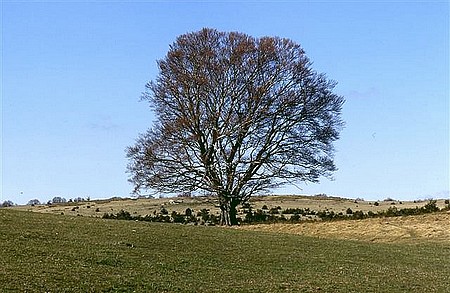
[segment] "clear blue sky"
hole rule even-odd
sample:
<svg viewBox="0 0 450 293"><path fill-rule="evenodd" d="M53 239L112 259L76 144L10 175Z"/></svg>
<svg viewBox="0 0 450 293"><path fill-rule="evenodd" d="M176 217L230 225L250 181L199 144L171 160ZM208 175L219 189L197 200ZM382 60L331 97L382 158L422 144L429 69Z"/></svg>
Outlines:
<svg viewBox="0 0 450 293"><path fill-rule="evenodd" d="M335 160L338 168L334 181L324 180L319 184L300 185L302 191L292 187L274 193L325 194L354 198L359 197L372 200L390 197L402 200L449 197L449 1L378 1L374 2L332 1L313 3L306 1L256 1L252 2L160 1L69 1L28 2L3 0L2 5L2 134L1 199L23 204L34 197L44 202L56 196L103 198L115 196L129 196L132 186L127 182L125 148L133 143L138 134L150 127L153 117L147 104L138 101L146 83L157 76L156 60L164 57L170 44L181 34L209 27L225 31L240 31L256 37L277 36L289 38L302 45L318 71L337 81L336 92L346 98L343 114L346 126L336 146Z"/></svg>

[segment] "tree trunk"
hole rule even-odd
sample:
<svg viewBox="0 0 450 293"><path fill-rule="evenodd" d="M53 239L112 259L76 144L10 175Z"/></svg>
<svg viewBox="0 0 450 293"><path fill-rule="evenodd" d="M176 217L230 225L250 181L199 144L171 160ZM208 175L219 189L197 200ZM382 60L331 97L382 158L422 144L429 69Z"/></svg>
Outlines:
<svg viewBox="0 0 450 293"><path fill-rule="evenodd" d="M222 199L220 206L221 211L220 220L220 224L229 226L238 225L237 216L237 212L236 208L239 203L239 200L232 198Z"/></svg>

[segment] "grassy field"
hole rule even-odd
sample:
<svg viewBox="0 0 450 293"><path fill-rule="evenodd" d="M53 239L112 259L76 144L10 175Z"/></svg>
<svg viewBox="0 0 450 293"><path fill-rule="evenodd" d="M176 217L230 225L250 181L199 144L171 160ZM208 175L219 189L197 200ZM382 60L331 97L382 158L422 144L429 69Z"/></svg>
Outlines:
<svg viewBox="0 0 450 293"><path fill-rule="evenodd" d="M443 241L422 241L406 243L376 243L311 237L279 233L212 227L111 220L43 213L34 213L10 209L0 209L0 292L7 292L450 292L450 243Z"/></svg>
<svg viewBox="0 0 450 293"><path fill-rule="evenodd" d="M434 214L428 214L411 217L379 218L360 221L307 222L295 224L279 224L243 226L241 229L277 232L327 238L376 242L394 242L439 241L445 241L450 242L450 211ZM14 206L13 209L17 210L75 216L102 217L105 213L116 214L123 209L133 216L145 216L160 212L163 206L170 214L174 211L183 214L188 207L196 214L203 209L209 209L211 214L219 215L219 211L214 198L202 197L187 198L133 199L114 199L47 205L25 206ZM348 208L354 211L372 212L376 213L393 208L401 209L423 207L430 201L383 201L375 202L360 200L353 200L333 197L313 196L262 196L251 198L251 204L254 210L261 209L265 206L269 208L281 207L282 209L295 208L308 208L315 211L329 211L345 213ZM444 198L436 201L438 207L443 209L446 205ZM245 217L240 208L240 217Z"/></svg>

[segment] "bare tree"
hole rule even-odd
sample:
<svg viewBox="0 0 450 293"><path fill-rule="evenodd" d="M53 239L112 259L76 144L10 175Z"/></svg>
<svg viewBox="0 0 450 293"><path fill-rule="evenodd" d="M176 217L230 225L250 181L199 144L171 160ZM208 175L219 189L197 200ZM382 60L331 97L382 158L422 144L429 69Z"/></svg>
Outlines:
<svg viewBox="0 0 450 293"><path fill-rule="evenodd" d="M227 33L209 29L179 36L164 59L158 61L159 74L155 80L148 83L142 99L148 101L156 116L156 120L152 128L138 138L135 144L127 149L129 180L135 185L135 192L151 189L161 192L186 192L202 190L218 195L221 211L221 223L227 225L237 224L235 208L257 193L264 193L283 184L303 181L318 182L319 176L329 176L336 170L333 160L333 143L338 137L343 124L340 116L344 99L332 92L335 82L314 71L301 46L288 39L273 37L254 38L245 34L235 32Z"/></svg>

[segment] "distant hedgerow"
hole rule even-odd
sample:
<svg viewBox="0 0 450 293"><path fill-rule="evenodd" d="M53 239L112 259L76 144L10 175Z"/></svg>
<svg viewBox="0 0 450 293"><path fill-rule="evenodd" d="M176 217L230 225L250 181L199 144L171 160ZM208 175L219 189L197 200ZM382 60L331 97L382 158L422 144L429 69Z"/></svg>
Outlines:
<svg viewBox="0 0 450 293"><path fill-rule="evenodd" d="M190 208L186 209L185 215L177 212L178 211L173 211L169 216L169 212L164 208L158 213L154 212L154 215L147 215L143 216L139 215L133 216L127 211L121 210L116 214L110 213L106 213L101 217L104 219L129 220L142 221L151 222L174 223L188 224L189 223L196 225L198 224L213 225L217 225L219 221L218 216L210 214L209 210L205 209L201 210L196 216Z"/></svg>
<svg viewBox="0 0 450 293"><path fill-rule="evenodd" d="M281 215L275 213L275 209L279 213L282 207L271 208L270 210L262 209L253 210L250 204L246 204L241 210L245 215L243 219L239 217L238 222L242 224L271 223L283 222L296 223L307 220L320 220L324 221L345 220L358 220L370 218L392 217L418 215L437 212L441 210L437 205L435 200L430 200L427 204L422 207L408 208L399 209L393 205L386 210L377 212L370 211L366 213L360 210L354 211L348 207L345 213L326 210L322 211L314 211L307 208L303 209L299 208L288 208L281 211ZM151 222L176 223L200 225L217 225L219 222L219 217L213 214L207 209L202 209L196 213L188 207L183 214L173 210L170 214L165 208L162 208L159 213L155 212L151 215L147 215L143 216L139 215L133 216L128 211L120 210L117 214L109 213L105 213L102 218L107 219L144 221ZM444 210L450 210L450 204L443 209Z"/></svg>

